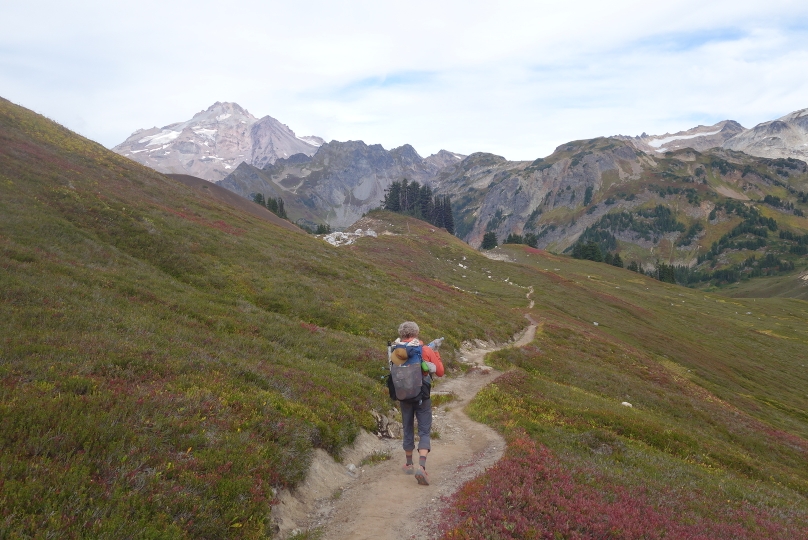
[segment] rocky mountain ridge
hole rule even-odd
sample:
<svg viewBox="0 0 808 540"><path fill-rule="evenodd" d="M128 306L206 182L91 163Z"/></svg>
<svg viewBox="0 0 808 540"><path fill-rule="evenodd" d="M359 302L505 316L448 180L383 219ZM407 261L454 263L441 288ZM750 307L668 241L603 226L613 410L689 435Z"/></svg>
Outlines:
<svg viewBox="0 0 808 540"><path fill-rule="evenodd" d="M793 158L808 161L808 109L800 109L775 120L763 122L748 130L734 120L725 120L710 126L700 126L672 134L656 135L643 134L633 137L618 135L612 138L628 141L637 149L654 155L685 148L691 148L700 152L715 148L722 148L743 152L752 156L770 158Z"/></svg>
<svg viewBox="0 0 808 540"><path fill-rule="evenodd" d="M186 174L214 181L223 179L241 163L246 162L261 167L274 163L277 159L301 153L311 156L324 141L316 136L298 137L288 126L269 116L258 119L236 103L217 102L209 108L196 114L191 120L169 124L161 128L139 129L122 143L114 147L113 151L163 173Z"/></svg>
<svg viewBox="0 0 808 540"><path fill-rule="evenodd" d="M654 156L637 149L632 142L613 138L601 138L561 144L552 155L532 161L512 162L491 154L475 153L453 167L446 168L434 181L436 193L451 196L457 235L475 247L482 245L485 234L492 234L500 244L511 236L536 247L558 252L568 251L577 241L596 242L606 251L620 253L623 260L653 265L656 259L672 265L738 270L743 262L753 272L754 260L766 257L771 265L784 268L806 248L801 247L808 239L808 165L801 160L761 158L717 147L700 153L688 147Z"/></svg>
<svg viewBox="0 0 808 540"><path fill-rule="evenodd" d="M322 145L313 156L298 154L278 160L262 168L244 162L218 184L249 199L258 192L265 196L283 198L290 219L308 227L322 222L338 229L350 226L368 211L381 205L385 191L393 182L405 179L422 184L430 184L441 171L462 161L466 156L443 150L426 158L421 157L411 145L404 145L388 151L378 144L368 145L362 141L332 141Z"/></svg>
<svg viewBox="0 0 808 540"><path fill-rule="evenodd" d="M688 147L698 151L702 151L721 146L728 140L747 130L738 123L732 120L725 120L710 126L700 125L694 128L672 134L668 133L661 135L648 135L644 133L639 136L631 137L619 135L613 138L629 141L636 149L652 154L662 154L666 152Z"/></svg>
<svg viewBox="0 0 808 540"><path fill-rule="evenodd" d="M741 151L751 155L770 158L793 158L808 161L808 107L788 114L776 120L761 123L751 129L740 133L724 142L723 147L732 150Z"/></svg>

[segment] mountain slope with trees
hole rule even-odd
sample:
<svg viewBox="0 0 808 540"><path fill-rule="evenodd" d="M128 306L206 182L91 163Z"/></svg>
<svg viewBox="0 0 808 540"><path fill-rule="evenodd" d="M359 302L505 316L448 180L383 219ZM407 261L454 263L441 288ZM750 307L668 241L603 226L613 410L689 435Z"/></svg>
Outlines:
<svg viewBox="0 0 808 540"><path fill-rule="evenodd" d="M618 254L626 264L632 262L650 272L662 263L679 269L680 283L724 283L750 277L787 272L804 266L802 244L808 231L808 166L800 160L759 158L718 148L702 153L686 148L655 157L636 150L629 142L613 139L599 139L562 144L552 156L532 162L513 162L488 154L475 154L438 176L435 192L452 196L459 236L474 245L481 245L485 235L497 237L495 243L490 237L486 245L512 240L557 252L572 252L576 243L597 243L603 257Z"/></svg>

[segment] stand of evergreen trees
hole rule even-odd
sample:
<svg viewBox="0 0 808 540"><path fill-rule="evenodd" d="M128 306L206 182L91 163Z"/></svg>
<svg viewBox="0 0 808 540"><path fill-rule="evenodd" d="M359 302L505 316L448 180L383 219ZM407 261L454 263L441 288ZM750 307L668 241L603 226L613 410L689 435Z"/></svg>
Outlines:
<svg viewBox="0 0 808 540"><path fill-rule="evenodd" d="M633 271L652 277L660 281L687 286L709 282L715 285L722 285L739 282L743 279L765 276L772 276L792 271L796 268L792 261L779 259L776 255L770 253L761 259L751 256L741 263L720 270L701 270L681 265L670 265L657 260L655 266L647 270L639 266L636 261L630 262L626 268Z"/></svg>
<svg viewBox="0 0 808 540"><path fill-rule="evenodd" d="M382 207L387 210L412 216L424 220L437 227L446 229L451 235L455 233L454 220L449 197L445 196L434 195L431 188L426 185L421 186L417 181L409 182L405 178L401 181L394 181L386 191Z"/></svg>
<svg viewBox="0 0 808 540"><path fill-rule="evenodd" d="M604 255L598 242L591 241L589 242L577 242L573 247L572 252L572 256L577 259L591 260L597 262L604 262L610 265L623 268L624 264L618 252L613 254L609 251Z"/></svg>
<svg viewBox="0 0 808 540"><path fill-rule="evenodd" d="M265 197L262 193L253 194L253 201L258 204L265 207L279 217L288 220L288 217L285 210L283 199L280 197L276 198L270 197Z"/></svg>
<svg viewBox="0 0 808 540"><path fill-rule="evenodd" d="M524 244L534 248L538 248L538 237L534 234L528 233L523 236L511 232L503 243L504 244Z"/></svg>

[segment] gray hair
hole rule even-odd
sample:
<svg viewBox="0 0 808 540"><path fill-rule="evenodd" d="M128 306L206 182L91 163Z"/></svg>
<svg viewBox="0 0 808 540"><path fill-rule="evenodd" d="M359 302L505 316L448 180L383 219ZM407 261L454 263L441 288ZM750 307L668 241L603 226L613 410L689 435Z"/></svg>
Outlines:
<svg viewBox="0 0 808 540"><path fill-rule="evenodd" d="M414 322L410 321L406 321L401 324L398 329L398 334L401 339L418 337L419 333L419 329L418 325Z"/></svg>

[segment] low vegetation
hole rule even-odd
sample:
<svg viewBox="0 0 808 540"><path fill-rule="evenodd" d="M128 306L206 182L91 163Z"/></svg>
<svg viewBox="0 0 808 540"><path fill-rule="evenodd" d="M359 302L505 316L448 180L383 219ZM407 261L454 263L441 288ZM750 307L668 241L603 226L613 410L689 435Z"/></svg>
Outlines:
<svg viewBox="0 0 808 540"><path fill-rule="evenodd" d="M117 155L5 100L0 105L0 537L122 538L137 530L146 538L260 538L272 534L269 511L278 489L294 486L305 476L314 447L338 456L362 429L376 429L371 410L386 411L390 404L381 380L386 363L384 345L402 319L417 319L425 336L445 335L447 364L452 365L452 350L465 338L505 340L522 326L521 314L506 307L520 296L500 282L470 295L446 282L462 252L474 253L445 232L430 233L427 223L413 221L413 236L384 236L375 245L381 264L351 248L337 249L316 238L295 234L196 194L185 186ZM396 231L408 231L407 217L383 213ZM431 236L433 245L424 247L416 235ZM415 290L424 301L408 301Z"/></svg>
<svg viewBox="0 0 808 540"><path fill-rule="evenodd" d="M509 372L479 393L469 408L472 416L501 430L510 445L504 461L464 488L456 497L453 516L446 524L446 538L542 538L554 531L558 538L794 538L808 535L808 396L804 391L808 378L808 332L803 322L808 315L807 304L792 300L732 300L695 291L605 265L562 258L520 246L510 246L507 255L541 271L539 276L515 275L535 288L533 317L543 322L532 345L519 349L506 349L489 355L486 361Z"/></svg>
<svg viewBox="0 0 808 540"><path fill-rule="evenodd" d="M494 353L488 361L509 372L478 395L469 412L503 432L511 445L502 463L462 490L446 526L446 537L541 538L550 529L567 539L598 534L615 538L661 537L800 538L808 533L808 395L807 306L798 300L735 300L668 284L613 266L549 254L520 243L498 248L518 264L491 260L434 225L395 213L371 212L360 225L378 234L338 249L308 235L291 235L272 224L219 204L8 102L0 101L0 537L124 538L135 530L153 538L261 538L273 535L268 515L279 491L303 480L316 447L337 457L362 429L376 429L372 411L387 411L384 345L402 319L418 320L425 338L447 337L441 352L448 370L460 370L455 353L463 339L504 341L524 327L526 311L543 324L531 346ZM525 294L533 286L535 306L528 311Z"/></svg>

